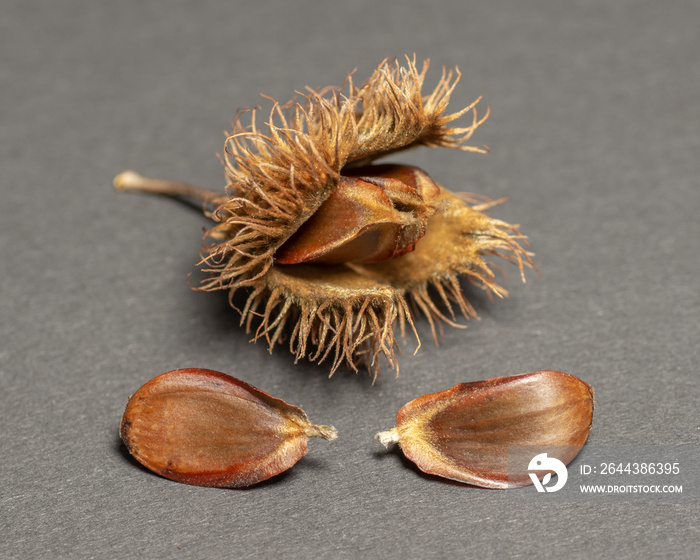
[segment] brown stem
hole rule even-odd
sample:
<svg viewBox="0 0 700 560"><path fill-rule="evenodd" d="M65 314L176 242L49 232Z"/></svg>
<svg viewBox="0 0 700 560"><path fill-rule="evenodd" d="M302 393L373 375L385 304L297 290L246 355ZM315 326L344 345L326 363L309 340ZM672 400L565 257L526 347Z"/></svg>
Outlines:
<svg viewBox="0 0 700 560"><path fill-rule="evenodd" d="M200 201L204 204L213 202L223 197L222 193L183 183L166 180L156 179L144 177L134 171L128 170L116 176L113 181L114 188L119 191L132 191L176 197L182 197L191 198Z"/></svg>

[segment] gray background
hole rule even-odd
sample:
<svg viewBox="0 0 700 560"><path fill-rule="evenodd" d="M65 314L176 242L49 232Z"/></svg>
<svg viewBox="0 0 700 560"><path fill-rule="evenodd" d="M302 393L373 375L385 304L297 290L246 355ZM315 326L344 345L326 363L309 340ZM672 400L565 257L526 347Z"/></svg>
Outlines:
<svg viewBox="0 0 700 560"><path fill-rule="evenodd" d="M526 2L360 1L336 2L45 2L5 0L0 18L2 233L1 431L0 554L3 558L311 558L568 557L687 558L699 544L697 503L514 503L506 493L461 486L425 476L372 440L375 431L392 427L396 411L412 398L463 382L548 368L574 373L596 387L597 407L589 444L699 444L698 369L700 194L700 10L697 2ZM476 291L471 298L482 318L463 330L448 328L436 349L425 321L418 321L424 345L414 358L412 340L404 348L400 378L386 370L374 387L367 376L341 370L329 381L326 366L294 362L284 348L269 356L263 344L250 345L224 295L191 292L184 281L196 262L204 218L176 201L113 192L111 178L124 169L223 188L223 172L215 156L238 106L264 103L260 91L283 101L305 86L339 84L354 67L361 82L384 57L414 53L433 62L426 89L438 80L441 65L459 66L464 75L450 105L457 110L481 94L493 114L473 139L492 148L488 156L426 149L402 156L450 188L511 198L491 213L519 225L530 241L541 277L531 271L522 285L514 268L507 271L511 299L492 302ZM190 365L228 372L305 409L314 422L335 424L341 435L335 442L311 441L308 456L274 482L241 492L184 486L149 474L128 457L116 432L127 396L158 373Z"/></svg>

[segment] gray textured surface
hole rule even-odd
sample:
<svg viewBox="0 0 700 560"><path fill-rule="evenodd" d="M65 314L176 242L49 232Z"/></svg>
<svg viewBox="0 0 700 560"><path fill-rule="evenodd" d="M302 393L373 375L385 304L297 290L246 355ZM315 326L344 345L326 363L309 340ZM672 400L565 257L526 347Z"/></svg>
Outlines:
<svg viewBox="0 0 700 560"><path fill-rule="evenodd" d="M395 412L409 399L467 381L546 368L575 373L596 387L597 409L590 443L697 443L700 298L700 114L698 110L700 43L698 2L394 2L66 2L5 1L0 22L2 207L2 323L0 355L0 555L4 558L155 558L356 557L689 558L699 545L697 504L515 504L501 492L456 486L422 476L396 455L383 453L372 435L392 425ZM492 148L490 156L423 150L409 157L449 187L511 198L492 214L521 225L536 253L541 279L531 272L525 285L509 270L510 300L490 302L476 293L474 300L481 317L465 331L447 328L439 349L432 346L425 322L418 325L425 342L417 357L406 347L399 380L386 371L373 388L365 376L342 371L329 381L322 366L293 362L282 348L269 357L263 344L249 345L223 295L190 292L184 280L196 261L204 218L171 200L115 194L109 183L124 168L216 187L224 183L216 155L237 106L258 104L260 91L284 101L296 88L340 83L354 66L361 80L384 58L406 52L432 58L431 84L443 65L458 65L465 75L452 101L457 108L482 94L493 115L473 139ZM226 371L305 409L313 421L335 424L341 435L334 443L311 441L309 455L277 482L243 492L187 487L146 473L126 456L116 431L127 396L155 374L186 365Z"/></svg>

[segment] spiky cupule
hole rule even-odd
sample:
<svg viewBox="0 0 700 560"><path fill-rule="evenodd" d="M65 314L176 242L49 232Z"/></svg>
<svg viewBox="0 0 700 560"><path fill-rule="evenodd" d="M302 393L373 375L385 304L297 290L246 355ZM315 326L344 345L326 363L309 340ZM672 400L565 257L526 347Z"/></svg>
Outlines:
<svg viewBox="0 0 700 560"><path fill-rule="evenodd" d="M419 71L413 58L403 67L397 62L383 62L365 84L356 88L350 75L343 90L328 88L305 95L304 103L272 107L264 134L256 128L256 110L250 111L250 124L244 127L239 113L225 147L228 198L208 215L218 223L206 233L200 266L209 276L198 289L208 291L228 288L231 296L243 287L251 289L240 319L256 339L265 338L271 350L288 332L290 348L297 360L306 357L319 363L332 356L331 375L343 362L353 369L363 362L376 377L381 355L397 370L395 324L403 337L407 323L414 330L410 306L426 315L437 341L436 328L443 322L456 325L455 305L467 319L477 315L462 293L459 278L465 277L499 296L505 296L484 256L499 255L522 267L531 263L516 229L470 207L444 190L445 210L430 218L427 233L411 253L381 263L326 266L275 264L275 252L314 213L336 188L344 169L367 164L384 155L420 145L482 152L486 149L463 144L486 117L478 119L474 103L458 113L444 114L460 73L444 70L436 89L426 97L420 95L428 63ZM471 111L471 124L462 128L451 127L450 122Z"/></svg>

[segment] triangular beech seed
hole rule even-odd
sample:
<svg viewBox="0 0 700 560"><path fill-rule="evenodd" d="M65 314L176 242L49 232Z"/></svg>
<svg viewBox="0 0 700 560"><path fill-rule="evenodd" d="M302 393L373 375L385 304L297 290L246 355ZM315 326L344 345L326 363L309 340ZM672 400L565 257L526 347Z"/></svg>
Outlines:
<svg viewBox="0 0 700 560"><path fill-rule="evenodd" d="M396 419L397 426L390 431L377 433L376 438L386 446L398 442L404 455L426 473L479 486L493 488L513 488L532 484L528 469L528 460L544 450L566 465L576 456L585 443L591 428L594 405L592 387L572 375L554 371L540 371L523 375L459 384L448 390L422 396L406 404L398 413ZM546 471L537 473L539 479L546 476Z"/></svg>
<svg viewBox="0 0 700 560"><path fill-rule="evenodd" d="M335 427L312 425L303 411L226 374L204 369L180 369L160 375L146 383L129 399L120 425L120 435L130 453L145 467L167 478L192 485L224 487L246 487L265 480L290 468L306 453L308 437L319 437L330 440L336 437Z"/></svg>

